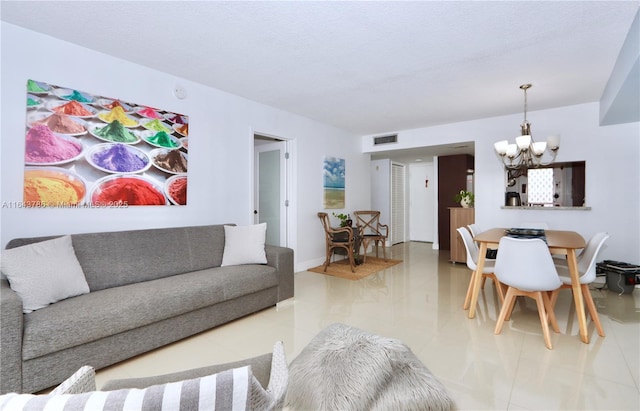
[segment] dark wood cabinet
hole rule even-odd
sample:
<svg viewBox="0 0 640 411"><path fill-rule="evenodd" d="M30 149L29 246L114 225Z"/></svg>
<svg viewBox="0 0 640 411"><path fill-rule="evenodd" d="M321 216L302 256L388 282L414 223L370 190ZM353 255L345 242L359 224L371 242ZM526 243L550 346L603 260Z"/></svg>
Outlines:
<svg viewBox="0 0 640 411"><path fill-rule="evenodd" d="M572 189L572 206L581 207L585 205L585 163L584 162L572 165L572 181L571 185Z"/></svg>
<svg viewBox="0 0 640 411"><path fill-rule="evenodd" d="M450 234L450 217L449 208L459 206L454 199L457 193L461 190L466 190L467 186L467 170L474 168L474 156L463 154L461 155L443 156L438 158L438 241L440 250L449 250L451 237Z"/></svg>

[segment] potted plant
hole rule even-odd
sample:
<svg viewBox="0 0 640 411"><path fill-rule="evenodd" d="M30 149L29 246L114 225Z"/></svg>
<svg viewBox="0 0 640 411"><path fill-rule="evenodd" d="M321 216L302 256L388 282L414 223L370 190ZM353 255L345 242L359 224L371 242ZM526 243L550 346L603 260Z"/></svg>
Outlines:
<svg viewBox="0 0 640 411"><path fill-rule="evenodd" d="M474 195L471 191L461 190L455 197L455 201L459 203L463 208L467 208L474 205Z"/></svg>
<svg viewBox="0 0 640 411"><path fill-rule="evenodd" d="M359 250L354 250L354 259L355 265L360 265L363 263L364 257L359 255Z"/></svg>
<svg viewBox="0 0 640 411"><path fill-rule="evenodd" d="M349 214L345 214L343 213L337 214L333 211L332 215L340 220L340 227L349 227L352 225L352 221L350 216Z"/></svg>

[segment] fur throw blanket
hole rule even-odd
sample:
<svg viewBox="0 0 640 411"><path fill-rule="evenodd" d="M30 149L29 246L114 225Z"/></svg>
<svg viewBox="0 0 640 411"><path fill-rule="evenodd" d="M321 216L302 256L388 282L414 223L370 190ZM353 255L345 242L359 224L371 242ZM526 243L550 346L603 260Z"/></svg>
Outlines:
<svg viewBox="0 0 640 411"><path fill-rule="evenodd" d="M293 410L339 410L343 411L388 410L455 410L455 403L442 385L420 361L406 345L400 341L371 334L365 331L336 322L319 333L290 364L289 373L289 387L287 395L287 405Z"/></svg>

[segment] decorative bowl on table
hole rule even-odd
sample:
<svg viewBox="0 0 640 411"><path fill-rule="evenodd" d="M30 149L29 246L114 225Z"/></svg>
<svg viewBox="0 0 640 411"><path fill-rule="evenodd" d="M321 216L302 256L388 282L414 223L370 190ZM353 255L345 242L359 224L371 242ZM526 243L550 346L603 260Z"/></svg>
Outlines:
<svg viewBox="0 0 640 411"><path fill-rule="evenodd" d="M73 136L80 136L86 134L90 125L83 119L65 114L55 113L57 112L48 113L34 113L27 117L27 126L31 128L35 125L40 124L45 124L53 133L63 134Z"/></svg>
<svg viewBox="0 0 640 411"><path fill-rule="evenodd" d="M163 122L158 119L140 119L140 125L144 128L148 130L157 131L155 132L163 131L168 134L173 134L174 130L171 126Z"/></svg>
<svg viewBox="0 0 640 411"><path fill-rule="evenodd" d="M166 196L172 204L177 205L187 205L187 184L188 180L186 175L173 175L166 180L164 189Z"/></svg>
<svg viewBox="0 0 640 411"><path fill-rule="evenodd" d="M140 124L137 119L133 117L125 112L123 107L119 106L115 106L112 110L103 110L97 114L98 119L106 123L111 123L116 120L120 122L124 127L129 128L137 128Z"/></svg>
<svg viewBox="0 0 640 411"><path fill-rule="evenodd" d="M58 98L69 101L76 101L81 103L90 104L95 102L95 97L87 93L81 92L77 90L68 89L62 88L56 88L53 92Z"/></svg>
<svg viewBox="0 0 640 411"><path fill-rule="evenodd" d="M136 173L142 173L151 167L151 162L147 154L141 150L133 146L120 143L102 143L91 147L86 153L85 158L90 165L99 170L108 173L119 173L123 174Z"/></svg>
<svg viewBox="0 0 640 411"><path fill-rule="evenodd" d="M149 178L134 174L118 174L101 178L95 182L88 198L92 205L96 206L113 207L125 207L139 205L167 205L167 200L163 191L163 186Z"/></svg>
<svg viewBox="0 0 640 411"><path fill-rule="evenodd" d="M94 117L98 114L98 110L86 104L75 101L51 101L44 104L47 110L61 114L64 114L84 119L89 119Z"/></svg>
<svg viewBox="0 0 640 411"><path fill-rule="evenodd" d="M159 170L171 174L186 174L188 170L188 155L180 150L170 150L168 149L158 148L153 150L149 153L153 166Z"/></svg>
<svg viewBox="0 0 640 411"><path fill-rule="evenodd" d="M132 113L135 109L129 104L118 100L103 98L104 99L99 99L97 103L99 107L103 108L105 110L109 111L118 106L122 107L124 112L128 114Z"/></svg>
<svg viewBox="0 0 640 411"><path fill-rule="evenodd" d="M49 166L60 165L70 163L83 157L83 153L85 149L84 144L78 139L72 136L52 132L46 125L37 125L28 129L25 139L25 165Z"/></svg>
<svg viewBox="0 0 640 411"><path fill-rule="evenodd" d="M178 149L182 147L182 143L181 140L174 136L161 131L148 130L140 131L140 135L143 140L150 145L156 148Z"/></svg>
<svg viewBox="0 0 640 411"><path fill-rule="evenodd" d="M72 171L59 167L25 167L24 178L24 191L23 195L25 206L30 207L63 207L76 206L83 203L86 193L86 183L79 175Z"/></svg>
<svg viewBox="0 0 640 411"><path fill-rule="evenodd" d="M103 126L94 126L89 128L89 133L96 138L103 141L113 143L120 143L133 145L142 141L138 131L124 127L118 120Z"/></svg>

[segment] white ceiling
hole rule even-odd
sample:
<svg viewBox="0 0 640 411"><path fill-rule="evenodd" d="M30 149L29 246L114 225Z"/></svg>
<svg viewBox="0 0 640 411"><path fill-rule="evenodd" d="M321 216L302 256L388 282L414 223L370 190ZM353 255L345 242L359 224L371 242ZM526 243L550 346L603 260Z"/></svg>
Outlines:
<svg viewBox="0 0 640 411"><path fill-rule="evenodd" d="M348 130L361 136L522 112L523 97L518 85L531 82L534 86L528 93L529 111L599 101L638 8L640 1L378 1L368 2L346 1L259 1L255 2L189 1L59 1L43 2L2 0L0 12L1 20L67 41Z"/></svg>

